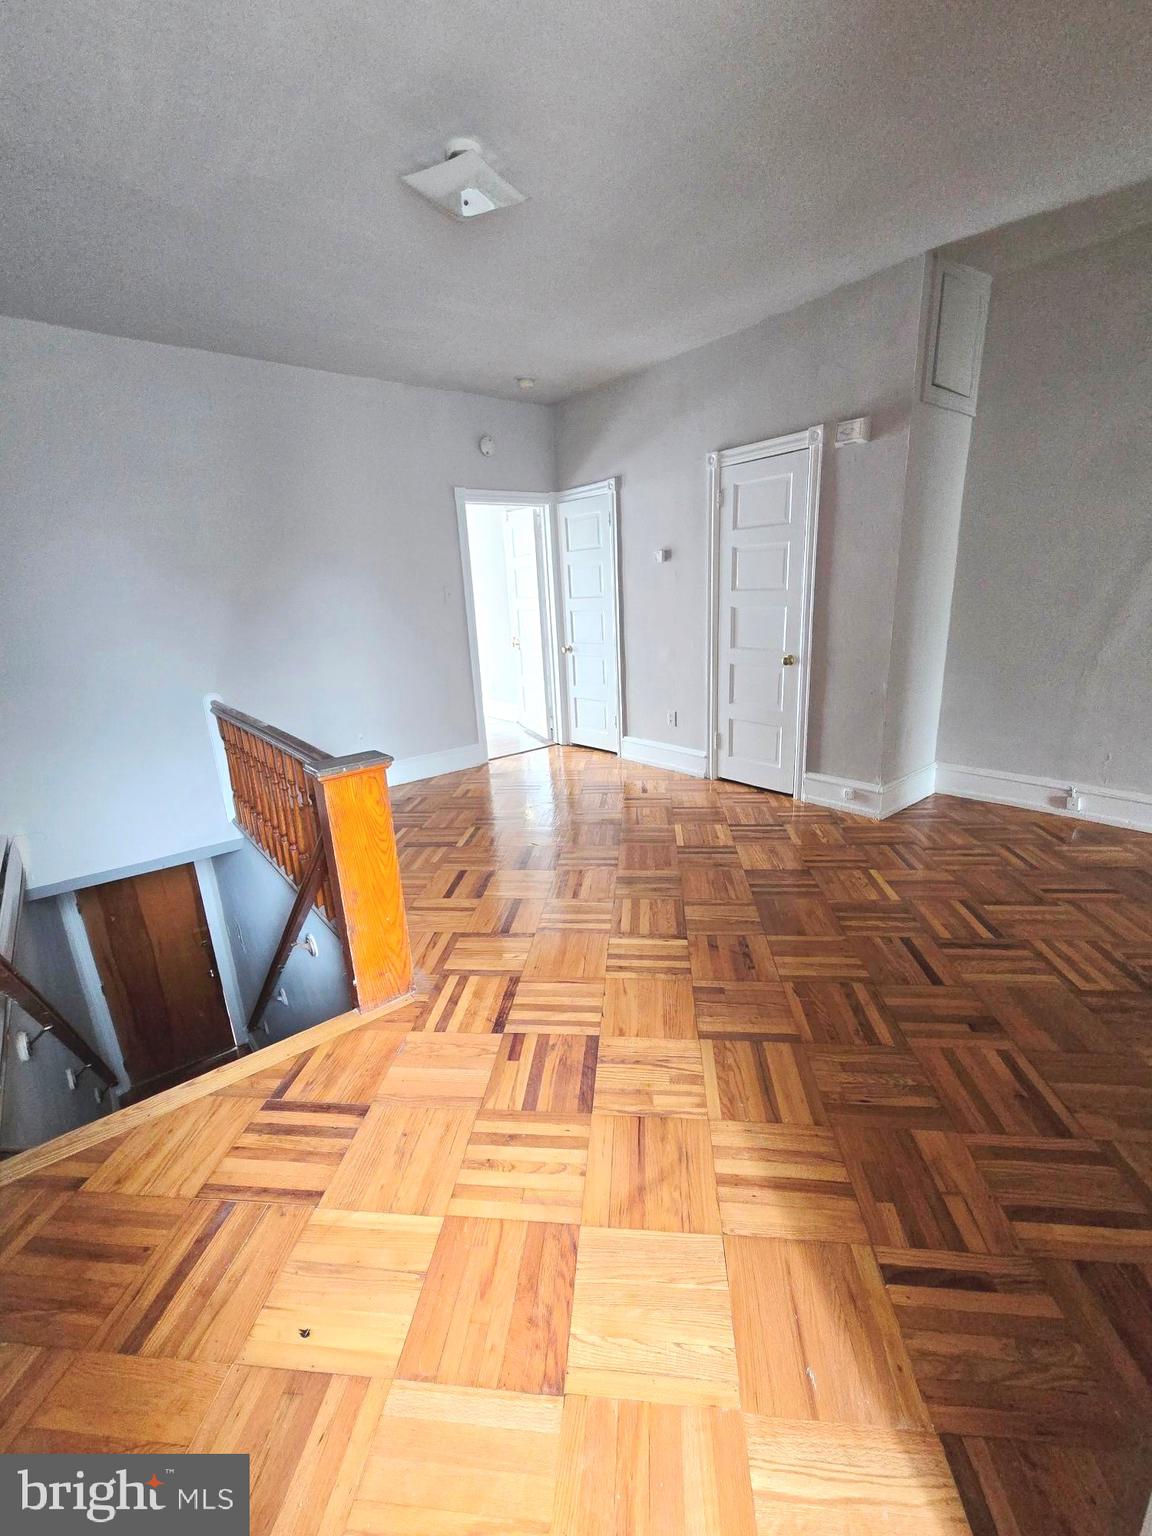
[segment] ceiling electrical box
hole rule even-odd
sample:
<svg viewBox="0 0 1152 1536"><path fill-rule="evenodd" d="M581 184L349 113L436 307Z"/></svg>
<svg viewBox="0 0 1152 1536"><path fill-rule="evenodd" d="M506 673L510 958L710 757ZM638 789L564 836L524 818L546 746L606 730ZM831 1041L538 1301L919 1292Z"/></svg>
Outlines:
<svg viewBox="0 0 1152 1536"><path fill-rule="evenodd" d="M470 139L450 139L446 145L444 161L400 178L409 186L454 218L464 220L524 202L525 196L503 179L486 161L477 142Z"/></svg>

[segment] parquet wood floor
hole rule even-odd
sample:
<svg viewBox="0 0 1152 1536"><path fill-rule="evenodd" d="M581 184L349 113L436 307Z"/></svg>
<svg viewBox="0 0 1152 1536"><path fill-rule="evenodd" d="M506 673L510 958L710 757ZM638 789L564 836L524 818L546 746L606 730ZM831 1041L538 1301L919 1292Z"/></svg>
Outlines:
<svg viewBox="0 0 1152 1536"><path fill-rule="evenodd" d="M1152 1481L1152 838L940 796L880 824L578 751L551 749L397 789L393 800L417 970L415 1000L343 1033L206 1085L204 1096L140 1120L0 1186L0 1450L247 1450L255 1536L905 1536L1136 1536Z"/></svg>

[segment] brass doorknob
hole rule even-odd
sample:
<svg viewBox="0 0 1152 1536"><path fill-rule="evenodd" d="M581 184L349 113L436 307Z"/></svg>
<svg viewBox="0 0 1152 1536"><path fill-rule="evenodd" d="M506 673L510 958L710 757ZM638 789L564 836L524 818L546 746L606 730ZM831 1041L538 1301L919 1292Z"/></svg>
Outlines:
<svg viewBox="0 0 1152 1536"><path fill-rule="evenodd" d="M793 666L797 664L797 657L792 654L786 654L782 659L782 666Z"/></svg>

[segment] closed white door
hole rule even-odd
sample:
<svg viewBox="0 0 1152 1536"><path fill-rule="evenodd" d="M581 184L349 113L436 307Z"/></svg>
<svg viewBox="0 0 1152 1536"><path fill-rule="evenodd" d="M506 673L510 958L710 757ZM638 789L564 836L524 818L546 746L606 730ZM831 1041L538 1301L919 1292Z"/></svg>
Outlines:
<svg viewBox="0 0 1152 1536"><path fill-rule="evenodd" d="M619 747L619 714L616 619L616 531L614 525L614 497L610 487L594 487L563 493L557 500L557 537L560 571L561 657L570 741L575 744L617 752Z"/></svg>
<svg viewBox="0 0 1152 1536"><path fill-rule="evenodd" d="M506 509L504 530L512 640L519 662L519 691L517 722L527 731L545 741L551 741L542 623L540 515L536 508L516 506Z"/></svg>
<svg viewBox="0 0 1152 1536"><path fill-rule="evenodd" d="M810 452L806 449L721 466L718 568L717 776L789 794L796 793L795 770L800 694L800 647L802 642Z"/></svg>

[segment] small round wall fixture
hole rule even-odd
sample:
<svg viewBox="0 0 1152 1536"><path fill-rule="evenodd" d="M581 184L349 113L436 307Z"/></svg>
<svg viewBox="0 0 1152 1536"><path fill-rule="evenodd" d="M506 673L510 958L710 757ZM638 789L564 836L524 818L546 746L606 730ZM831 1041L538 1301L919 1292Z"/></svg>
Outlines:
<svg viewBox="0 0 1152 1536"><path fill-rule="evenodd" d="M480 453L486 457L490 457L494 453L495 447L494 440L490 434L485 434L480 437L478 444Z"/></svg>

